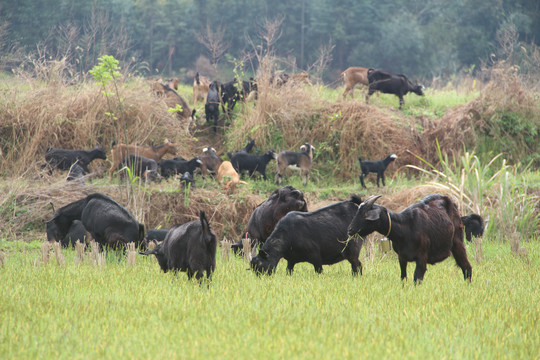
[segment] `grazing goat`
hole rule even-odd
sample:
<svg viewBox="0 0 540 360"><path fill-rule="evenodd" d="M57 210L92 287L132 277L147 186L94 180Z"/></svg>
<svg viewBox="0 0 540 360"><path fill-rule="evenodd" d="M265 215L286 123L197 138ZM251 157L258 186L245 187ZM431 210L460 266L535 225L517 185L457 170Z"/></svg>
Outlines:
<svg viewBox="0 0 540 360"><path fill-rule="evenodd" d="M45 159L46 163L41 166L42 169L49 165L49 174L52 174L52 169L57 168L63 170L69 170L76 163L82 168L85 174L90 172L88 166L94 159L106 159L106 154L102 147L96 147L91 150L77 150L54 148L47 148L45 155Z"/></svg>
<svg viewBox="0 0 540 360"><path fill-rule="evenodd" d="M223 161L220 166L218 170L217 177L217 182L225 184L225 189L234 189L237 184L242 184L247 185L246 181L241 181L239 175L235 170L230 161Z"/></svg>
<svg viewBox="0 0 540 360"><path fill-rule="evenodd" d="M463 239L463 224L456 204L447 196L439 194L433 194L425 197L419 202L408 207L400 213L394 213L379 205L374 203L381 195L370 197L359 206L356 214L350 224L348 231L349 236L357 235L364 237L376 231L391 240L393 249L397 253L401 270L401 280L406 278L407 262L416 261L416 268L414 274L414 283L419 283L423 280L428 264L434 264L442 261L452 254L457 264L462 270L465 280L471 280L472 269L467 257Z"/></svg>
<svg viewBox="0 0 540 360"><path fill-rule="evenodd" d="M479 237L483 236L484 228L484 220L480 215L476 214L470 214L461 218L465 229L465 234L466 238L469 242L472 240L472 236Z"/></svg>
<svg viewBox="0 0 540 360"><path fill-rule="evenodd" d="M167 178L171 176L174 176L178 174L183 174L186 172L193 174L196 168L200 168L202 162L197 156L188 161L184 160L162 160L159 164L161 176Z"/></svg>
<svg viewBox="0 0 540 360"><path fill-rule="evenodd" d="M64 206L54 213L52 218L47 223L46 229L48 239L61 239L65 238L75 220L81 220L84 227L92 236L95 241L102 246L107 246L115 247L119 244L125 244L129 242L134 242L137 247L144 237L144 225L138 223L135 219L126 209L106 195L95 193L84 198Z"/></svg>
<svg viewBox="0 0 540 360"><path fill-rule="evenodd" d="M219 115L219 106L220 102L219 85L218 81L214 81L209 85L209 89L205 105L205 110L206 120L208 124L213 122L213 126L214 133L217 132L217 127Z"/></svg>
<svg viewBox="0 0 540 360"><path fill-rule="evenodd" d="M144 255L155 255L163 272L171 271L176 272L180 271L185 272L190 280L194 275L197 280L201 281L205 271L208 279L210 279L215 268L216 264L216 257L217 239L209 224L204 211L200 210L200 220L192 221L181 225L177 225L169 230L163 242L152 250L140 253Z"/></svg>
<svg viewBox="0 0 540 360"><path fill-rule="evenodd" d="M291 274L296 263L303 262L311 263L317 273L322 273L322 265L330 265L345 260L350 262L353 275L362 274L362 267L359 256L363 240L360 238L348 239L347 229L356 212L361 201L360 197L352 196L350 200L336 203L311 212L305 212L293 211L286 214L277 224L274 230L267 239L256 257L251 260L251 268L257 273L263 273L272 274L281 258L285 258L287 262L287 273Z"/></svg>
<svg viewBox="0 0 540 360"><path fill-rule="evenodd" d="M368 72L368 79L369 83L368 92L366 95L366 105L369 101L369 97L376 91L379 91L383 93L394 94L399 98L399 109L401 110L404 103L403 96L409 92L413 92L420 96L424 96L423 90L423 86L418 84L413 84L405 75L399 74L395 74L381 70L369 69Z"/></svg>
<svg viewBox="0 0 540 360"><path fill-rule="evenodd" d="M210 82L208 78L204 76L200 76L198 71L194 77L193 86L193 106L195 106L198 100L202 100L202 101L206 102L206 98L209 91Z"/></svg>
<svg viewBox="0 0 540 360"><path fill-rule="evenodd" d="M137 176L145 180L158 181L162 179L158 172L158 165L156 161L145 157L133 154L130 154L121 161L120 167L122 168L127 167L131 169L132 176ZM127 171L125 170L121 172L121 176L124 176Z"/></svg>
<svg viewBox="0 0 540 360"><path fill-rule="evenodd" d="M111 153L112 163L109 173L110 180L112 180L112 175L115 170L117 170L124 158L131 154L138 155L158 162L166 154L176 155L177 152L176 145L172 143L166 138L164 144L157 146L144 146L134 145L116 144L113 140Z"/></svg>
<svg viewBox="0 0 540 360"><path fill-rule="evenodd" d="M180 184L183 188L188 188L193 189L195 185L195 181L192 174L190 172L186 171L180 178L179 180Z"/></svg>
<svg viewBox="0 0 540 360"><path fill-rule="evenodd" d="M156 244L158 244L164 240L167 234L169 229L149 229L145 234L143 241L143 247L144 249L148 249L150 243L153 242Z"/></svg>
<svg viewBox="0 0 540 360"><path fill-rule="evenodd" d="M87 236L87 232L84 226L80 220L73 220L71 224L61 225L58 226L55 222L48 222L46 229L47 239L49 242L56 241L60 241L62 247L76 246L75 245L78 240L82 243L85 243ZM62 227L63 231L59 231L59 226Z"/></svg>
<svg viewBox="0 0 540 360"><path fill-rule="evenodd" d="M218 169L222 162L221 158L217 157L216 150L212 147L209 146L204 148L202 153L199 157L202 162L201 169L202 177L206 179L207 172L211 174L217 174Z"/></svg>
<svg viewBox="0 0 540 360"><path fill-rule="evenodd" d="M345 89L342 96L344 101L349 93L352 100L354 96L354 88L358 85L362 85L369 86L368 75L368 68L360 67L350 67L341 73L340 77L345 83Z"/></svg>
<svg viewBox="0 0 540 360"><path fill-rule="evenodd" d="M285 186L274 191L269 198L255 208L248 222L246 236L251 239L251 245L253 249L258 243L261 247L274 229L278 221L289 212L294 211L308 212L307 203L302 192L291 186ZM233 252L237 252L243 248L242 241L232 245Z"/></svg>
<svg viewBox="0 0 540 360"><path fill-rule="evenodd" d="M385 186L385 177L384 173L389 164L394 161L398 156L394 154L390 154L384 159L376 161L370 161L368 160L362 161L361 157L358 158L360 165L361 170L360 179L363 188L366 188L364 181L365 176L366 176L370 173L377 173L377 187L379 187L379 181L381 178L383 186Z"/></svg>
<svg viewBox="0 0 540 360"><path fill-rule="evenodd" d="M314 147L307 142L299 148L303 152L284 151L280 152L277 157L277 171L275 179L276 183L280 185L282 181L282 177L288 167L300 170L304 186L308 185L307 184L307 178L312 166L313 154Z"/></svg>
<svg viewBox="0 0 540 360"><path fill-rule="evenodd" d="M238 173L242 175L244 171L248 172L250 177L252 177L256 170L258 172L263 176L263 180L267 180L266 171L266 167L269 162L277 158L276 154L273 150L269 150L262 155L253 155L246 152L238 152L231 156L231 162L233 166Z"/></svg>
<svg viewBox="0 0 540 360"><path fill-rule="evenodd" d="M83 168L76 161L76 163L72 165L69 171L68 175L66 179L68 181L73 181L78 180L81 184L85 184L84 178L85 172Z"/></svg>
<svg viewBox="0 0 540 360"><path fill-rule="evenodd" d="M221 99L222 109L224 113L229 114L233 110L235 106L238 101L247 99L251 92L257 92L257 86L254 80L250 78L250 81L242 81L241 87L240 91L237 87L238 82L236 78L221 85ZM225 104L227 104L227 112L225 109Z"/></svg>

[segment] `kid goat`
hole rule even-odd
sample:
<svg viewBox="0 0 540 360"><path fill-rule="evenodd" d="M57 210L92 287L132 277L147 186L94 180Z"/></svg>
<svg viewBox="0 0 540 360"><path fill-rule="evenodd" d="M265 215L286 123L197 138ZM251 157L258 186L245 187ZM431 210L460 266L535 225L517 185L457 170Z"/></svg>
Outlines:
<svg viewBox="0 0 540 360"><path fill-rule="evenodd" d="M385 178L384 173L389 164L397 158L397 155L391 154L384 159L376 161L370 161L368 160L362 161L361 157L358 158L360 165L361 169L360 180L363 188L366 188L364 181L364 177L371 172L377 174L377 187L379 187L379 179L382 179L383 186L385 186Z"/></svg>

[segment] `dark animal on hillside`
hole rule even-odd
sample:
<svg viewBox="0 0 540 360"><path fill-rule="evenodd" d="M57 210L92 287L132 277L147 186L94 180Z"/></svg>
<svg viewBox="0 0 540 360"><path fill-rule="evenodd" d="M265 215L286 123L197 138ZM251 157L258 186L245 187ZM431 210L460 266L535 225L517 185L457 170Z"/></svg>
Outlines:
<svg viewBox="0 0 540 360"><path fill-rule="evenodd" d="M234 152L234 153L227 152L227 155L230 161L234 155L235 154L241 152L250 153L253 148L254 146L255 148L255 142L253 139L249 139L247 145L243 148Z"/></svg>
<svg viewBox="0 0 540 360"><path fill-rule="evenodd" d="M463 239L463 224L456 204L447 196L439 194L433 194L425 197L419 202L410 206L399 213L393 213L382 206L374 203L381 195L370 197L358 207L358 210L348 229L349 235L357 235L364 237L376 231L390 239L394 250L398 255L401 271L401 279L406 279L407 262L416 261L416 267L414 274L415 283L421 282L427 269L427 264L434 264L442 261L452 254L457 264L462 270L465 280L471 280L472 269L467 257Z"/></svg>
<svg viewBox="0 0 540 360"><path fill-rule="evenodd" d="M241 175L242 175L244 171L248 172L250 177L252 177L256 170L258 172L263 176L263 180L267 180L266 171L266 167L269 162L277 158L276 154L273 150L269 150L262 155L255 155L249 154L245 152L238 152L232 155L231 162L236 171Z"/></svg>
<svg viewBox="0 0 540 360"><path fill-rule="evenodd" d="M366 176L370 173L377 173L377 187L379 187L379 181L381 178L383 186L385 186L385 178L384 173L389 164L397 158L397 155L391 154L384 159L376 161L367 161L369 160L362 161L361 157L358 158L360 165L361 170L360 179L363 188L366 188L364 181L365 176Z"/></svg>
<svg viewBox="0 0 540 360"><path fill-rule="evenodd" d="M132 242L137 246L144 237L144 225L138 223L132 215L124 208L108 196L98 193L94 193L84 198L64 206L54 213L52 218L47 223L47 236L49 241L54 240L62 239L66 237L72 224L76 220L81 220L82 224L91 235L96 242L102 246L108 246L115 247L121 244Z"/></svg>
<svg viewBox="0 0 540 360"><path fill-rule="evenodd" d="M352 100L354 93L354 88L358 85L364 85L369 86L368 75L368 68L360 67L350 67L341 73L340 77L345 83L345 88L342 96L344 101L349 93Z"/></svg>
<svg viewBox="0 0 540 360"><path fill-rule="evenodd" d="M285 258L287 262L287 273L291 274L296 263L303 262L311 263L317 273L322 273L322 265L329 265L337 263L343 260L348 260L351 265L353 275L362 274L362 267L359 256L363 240L359 238L348 239L347 229L356 212L361 201L360 197L352 196L350 200L336 203L311 212L292 211L285 215L277 224L274 230L259 251L258 255L251 260L251 268L257 273L263 273L272 274L281 258Z"/></svg>
<svg viewBox="0 0 540 360"><path fill-rule="evenodd" d="M130 154L121 162L120 167L127 167L131 169L132 176L137 176L141 178L153 181L158 181L162 179L158 172L158 165L156 161L139 155ZM120 172L122 177L126 171Z"/></svg>
<svg viewBox="0 0 540 360"><path fill-rule="evenodd" d="M470 214L461 218L465 229L465 234L466 238L469 242L472 240L472 236L477 237L483 236L484 228L484 220L480 215L476 214Z"/></svg>
<svg viewBox="0 0 540 360"><path fill-rule="evenodd" d="M118 169L122 161L130 154L135 154L159 162L164 155L167 154L176 155L177 151L176 145L172 143L167 138L162 145L154 146L129 145L121 144L116 144L113 140L111 152L112 164L109 173L110 180L112 180L112 175L114 171Z"/></svg>
<svg viewBox="0 0 540 360"><path fill-rule="evenodd" d="M204 274L210 279L215 268L216 264L216 257L217 239L210 227L204 211L200 211L200 219L176 226L170 229L164 241L151 251L143 252L140 254L147 255L155 255L162 270L165 272L171 271L176 272L181 271L186 272L190 280L193 276L200 281Z"/></svg>
<svg viewBox="0 0 540 360"><path fill-rule="evenodd" d="M145 240L150 241L155 241L160 242L164 241L165 238L169 230L170 229L151 229L146 232L146 233L144 237Z"/></svg>
<svg viewBox="0 0 540 360"><path fill-rule="evenodd" d="M217 172L222 162L221 158L218 157L216 151L213 147L208 146L204 148L202 153L199 157L202 162L201 169L202 177L206 179L206 174L209 173L214 176Z"/></svg>
<svg viewBox="0 0 540 360"><path fill-rule="evenodd" d="M73 164L70 169L68 175L66 179L68 181L74 181L76 180L83 184L85 183L84 179L85 173L84 169L77 163Z"/></svg>
<svg viewBox="0 0 540 360"><path fill-rule="evenodd" d="M90 173L88 166L94 159L106 159L106 154L102 147L96 147L91 150L75 150L55 148L48 148L45 155L46 164L41 166L42 169L49 165L49 174L52 174L52 169L57 168L63 170L69 170L76 163L82 168L85 174Z"/></svg>
<svg viewBox="0 0 540 360"><path fill-rule="evenodd" d="M262 246L275 227L278 221L289 212L296 211L307 212L308 210L306 201L302 192L291 186L285 186L274 191L267 200L257 206L252 213L247 226L247 235L251 240L251 245L253 249L258 244ZM236 253L244 247L241 241L232 245L232 249Z"/></svg>
<svg viewBox="0 0 540 360"><path fill-rule="evenodd" d="M257 86L254 80L250 78L250 81L242 81L241 89L239 90L237 87L238 80L234 79L230 81L221 85L221 99L222 109L224 113L229 114L234 108L237 102L245 100L252 91L257 91ZM225 109L225 105L227 105L227 110Z"/></svg>
<svg viewBox="0 0 540 360"><path fill-rule="evenodd" d="M192 174L189 172L185 172L180 178L179 180L180 184L184 189L190 187L188 188L193 189L195 185L195 181Z"/></svg>
<svg viewBox="0 0 540 360"><path fill-rule="evenodd" d="M420 96L424 96L423 90L423 86L418 84L413 84L405 75L399 74L395 74L381 70L369 69L367 74L369 83L368 92L366 96L366 105L369 101L369 97L376 91L379 91L383 93L394 94L399 98L400 102L399 109L402 109L402 105L405 103L403 97L405 95L409 92L413 92Z"/></svg>
<svg viewBox="0 0 540 360"><path fill-rule="evenodd" d="M300 170L304 186L308 185L307 184L307 178L312 166L313 154L314 147L308 143L306 143L300 147L301 152L285 151L280 152L277 157L277 171L276 175L275 180L277 184L281 184L283 175L288 167L295 169Z"/></svg>
<svg viewBox="0 0 540 360"><path fill-rule="evenodd" d="M193 88L193 106L195 106L197 101L200 100L206 102L206 99L209 89L210 82L208 78L204 76L200 76L198 71L194 77Z"/></svg>
<svg viewBox="0 0 540 360"><path fill-rule="evenodd" d="M213 128L214 132L217 132L217 127L219 116L220 95L219 92L219 84L216 80L209 84L209 89L205 105L205 111L206 119L207 123L213 123Z"/></svg>
<svg viewBox="0 0 540 360"><path fill-rule="evenodd" d="M195 169L200 168L202 162L199 157L195 157L188 161L182 160L162 160L159 164L161 176L165 177L165 178L179 174L183 174L188 171L190 174L194 174Z"/></svg>

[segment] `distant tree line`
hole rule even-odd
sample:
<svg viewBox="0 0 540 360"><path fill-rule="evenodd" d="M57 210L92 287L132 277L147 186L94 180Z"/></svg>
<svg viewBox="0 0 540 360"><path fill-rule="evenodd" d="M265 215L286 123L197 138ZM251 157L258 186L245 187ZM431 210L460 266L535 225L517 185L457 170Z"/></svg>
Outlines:
<svg viewBox="0 0 540 360"><path fill-rule="evenodd" d="M249 54L255 52L262 42L258 39L266 20L281 19L273 48L276 55L286 60L282 66L288 70L305 70L318 61L322 52L330 54L326 76L330 80L349 66L375 67L423 78L453 74L464 70L473 71L490 58L498 55L496 45L502 32L509 27L514 28L521 45L540 45L540 2L536 0L409 0L401 1L377 0L178 0L0 0L0 62L4 69L13 66L27 54L65 59L78 72L87 72L102 54L110 54L123 61L138 66L138 70L148 74L172 75L186 73L187 69L194 69L201 54L211 59L212 55L200 34L222 35L221 44L225 49L220 60L223 65L232 67L232 59L243 59L244 66L256 68L255 60Z"/></svg>

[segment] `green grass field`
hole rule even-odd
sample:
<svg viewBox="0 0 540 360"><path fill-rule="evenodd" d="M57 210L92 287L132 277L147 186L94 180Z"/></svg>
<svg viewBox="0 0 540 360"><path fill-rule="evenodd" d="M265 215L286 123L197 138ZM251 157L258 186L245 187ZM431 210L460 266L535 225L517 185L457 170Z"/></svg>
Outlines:
<svg viewBox="0 0 540 360"><path fill-rule="evenodd" d="M174 358L188 359L219 358L265 359L302 358L316 359L349 358L504 359L537 359L540 355L539 313L540 287L540 246L537 241L523 243L527 256L513 257L508 244L485 240L483 262L477 263L473 258L473 245L467 244L473 271L473 283L467 283L451 258L428 269L424 282L418 287L412 283L413 264L409 265L409 280L400 282L398 262L394 252L384 255L378 251L370 262L366 257L366 250L362 249L363 277L352 278L348 262L324 267L323 275L317 275L310 264L298 264L292 276L287 276L283 259L274 277L256 277L243 259L235 257L226 262L218 251L217 268L211 285L200 286L182 273L177 277L161 272L155 259L138 255L135 267L110 255L105 266L97 267L87 262L75 265L75 251L65 249L66 266L58 266L53 257L46 266L41 260L40 242L27 243L0 241L0 247L7 255L6 264L0 270L0 358L11 359L56 358Z"/></svg>

